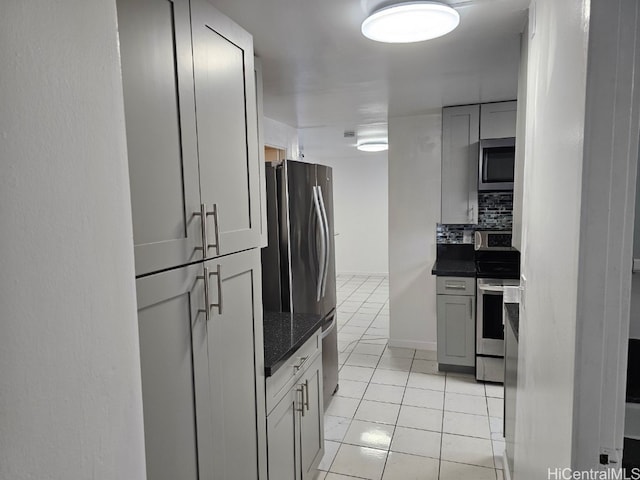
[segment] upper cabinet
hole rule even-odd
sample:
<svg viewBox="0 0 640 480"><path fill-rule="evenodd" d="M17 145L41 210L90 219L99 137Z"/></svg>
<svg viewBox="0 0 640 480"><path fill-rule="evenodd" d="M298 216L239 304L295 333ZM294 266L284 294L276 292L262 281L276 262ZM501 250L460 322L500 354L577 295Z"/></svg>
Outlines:
<svg viewBox="0 0 640 480"><path fill-rule="evenodd" d="M117 0L118 12L131 192L136 268L137 276L260 246L261 227L260 176L257 104L252 37L204 0Z"/></svg>
<svg viewBox="0 0 640 480"><path fill-rule="evenodd" d="M257 124L258 146L259 164L260 168L259 179L265 179L265 164L266 160L264 134L263 93L263 87L262 64L259 58L255 57L254 61L256 92L257 114ZM260 247L265 248L268 244L268 236L266 182L260 180L260 206L261 236Z"/></svg>
<svg viewBox="0 0 640 480"><path fill-rule="evenodd" d="M200 199L191 49L191 33L188 0L118 0L117 4L126 122L134 238L136 275L139 275L203 259L201 222L195 215L200 212Z"/></svg>
<svg viewBox="0 0 640 480"><path fill-rule="evenodd" d="M478 190L479 146L480 140L516 137L517 101L508 101L484 104L446 107L442 110L443 123L442 138L442 193L441 198L442 204L441 224L478 224Z"/></svg>
<svg viewBox="0 0 640 480"><path fill-rule="evenodd" d="M475 105L443 108L442 161L442 210L441 223L448 224L476 224L478 216L477 175L479 149L480 117L480 105Z"/></svg>
<svg viewBox="0 0 640 480"><path fill-rule="evenodd" d="M201 202L206 206L207 258L223 255L260 246L261 219L260 214L260 194L256 90L255 81L253 43L252 36L226 17L222 15L206 0L191 0L195 96L197 123Z"/></svg>
<svg viewBox="0 0 640 480"><path fill-rule="evenodd" d="M493 139L511 137L516 137L517 101L509 101L507 102L501 102L484 104L480 105L480 139Z"/></svg>

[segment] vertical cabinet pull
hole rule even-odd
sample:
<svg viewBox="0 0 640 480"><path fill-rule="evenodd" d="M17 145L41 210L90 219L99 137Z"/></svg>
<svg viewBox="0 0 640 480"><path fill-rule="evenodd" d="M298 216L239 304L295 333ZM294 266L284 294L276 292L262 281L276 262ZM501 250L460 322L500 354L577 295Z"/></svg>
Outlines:
<svg viewBox="0 0 640 480"><path fill-rule="evenodd" d="M308 378L303 386L304 388L304 394L303 396L304 406L308 412L310 410L309 403L309 383Z"/></svg>
<svg viewBox="0 0 640 480"><path fill-rule="evenodd" d="M295 409L300 412L304 418L305 414L304 403L304 384L300 386L301 387L295 390L300 393L302 398L301 401L301 405L300 409Z"/></svg>
<svg viewBox="0 0 640 480"><path fill-rule="evenodd" d="M216 248L216 255L220 255L219 227L219 213L217 204L213 204L213 208L211 212L206 211L205 207L205 213L203 218L205 218L205 225L206 223L206 217L213 216L214 220L214 229L215 243L212 244L206 243L206 249L212 248Z"/></svg>
<svg viewBox="0 0 640 480"><path fill-rule="evenodd" d="M207 279L205 283L207 286L210 280L210 277L215 275L217 278L218 303L210 303L208 298L207 299L208 311L212 308L218 308L218 315L222 315L223 311L223 303L221 273L221 267L219 263L215 272L209 272L207 268L205 275ZM205 296L208 297L208 292L207 294L208 287L205 290Z"/></svg>
<svg viewBox="0 0 640 480"><path fill-rule="evenodd" d="M200 211L194 212L193 215L194 216L200 217L201 229L201 247L195 247L195 250L203 250L203 257L206 258L206 252L208 244L206 222L206 217L208 214L206 208L206 204L200 204Z"/></svg>
<svg viewBox="0 0 640 480"><path fill-rule="evenodd" d="M204 266L204 276L196 276L197 280L204 280L204 286L205 308L197 310L200 313L205 313L205 318L208 323L210 318L209 297L209 285L208 281L209 279L208 268Z"/></svg>
<svg viewBox="0 0 640 480"><path fill-rule="evenodd" d="M473 318L473 298L471 297L469 298L470 314L470 318Z"/></svg>

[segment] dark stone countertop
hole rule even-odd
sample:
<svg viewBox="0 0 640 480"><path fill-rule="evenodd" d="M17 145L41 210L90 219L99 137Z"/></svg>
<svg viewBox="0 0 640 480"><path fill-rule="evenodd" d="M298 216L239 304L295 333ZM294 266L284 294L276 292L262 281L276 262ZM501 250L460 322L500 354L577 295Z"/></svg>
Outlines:
<svg viewBox="0 0 640 480"><path fill-rule="evenodd" d="M475 251L473 244L437 244L437 258L432 270L432 275L443 276L476 277Z"/></svg>
<svg viewBox="0 0 640 480"><path fill-rule="evenodd" d="M507 319L512 327L513 328L516 339L519 340L519 303L506 303L505 301L504 305L507 313Z"/></svg>
<svg viewBox="0 0 640 480"><path fill-rule="evenodd" d="M474 260L456 260L438 259L434 264L432 271L432 275L443 276L470 277L476 277L476 265Z"/></svg>
<svg viewBox="0 0 640 480"><path fill-rule="evenodd" d="M279 312L269 312L265 311L263 317L265 375L269 376L273 375L279 367L319 329L322 324L322 316L315 314L310 314Z"/></svg>
<svg viewBox="0 0 640 480"><path fill-rule="evenodd" d="M630 338L628 345L628 355L627 378L626 402L631 403L640 403L640 339L636 339Z"/></svg>

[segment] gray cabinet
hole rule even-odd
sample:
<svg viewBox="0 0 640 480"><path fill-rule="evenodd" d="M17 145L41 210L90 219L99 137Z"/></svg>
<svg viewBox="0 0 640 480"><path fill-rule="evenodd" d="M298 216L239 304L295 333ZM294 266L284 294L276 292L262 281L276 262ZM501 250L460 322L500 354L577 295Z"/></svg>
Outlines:
<svg viewBox="0 0 640 480"><path fill-rule="evenodd" d="M136 274L140 275L196 261L202 259L200 220L192 215L200 211L200 203L193 78L191 60L191 36L188 0L118 0L117 7L125 110L135 252Z"/></svg>
<svg viewBox="0 0 640 480"><path fill-rule="evenodd" d="M477 224L478 214L477 171L478 173L480 105L475 105L443 108L442 161L442 208L441 223L448 224Z"/></svg>
<svg viewBox="0 0 640 480"><path fill-rule="evenodd" d="M465 367L475 367L475 279L451 277L438 277L437 312L437 354L439 366L445 370L447 365Z"/></svg>
<svg viewBox="0 0 640 480"><path fill-rule="evenodd" d="M201 201L206 205L208 213L206 218L209 242L207 257L222 255L260 246L261 233L259 163L253 42L250 34L221 14L206 0L191 0L193 48L193 61L197 122Z"/></svg>
<svg viewBox="0 0 640 480"><path fill-rule="evenodd" d="M323 386L322 357L318 356L307 370L301 382L303 389L303 403L301 407L300 426L300 443L302 476L303 480L313 479L318 465L324 452L324 431L323 422L324 418L323 395Z"/></svg>
<svg viewBox="0 0 640 480"><path fill-rule="evenodd" d="M280 392L277 397L273 397L274 404L267 417L268 457L269 480L310 480L315 478L317 468L324 453L324 418L321 351L317 351L311 358L300 354L293 354L299 365L308 365L297 370L291 381L287 381L279 370L277 378L267 378L267 387L269 391ZM309 352L311 347L319 343L319 336L317 335L304 346L298 351ZM284 380L291 387L281 389Z"/></svg>
<svg viewBox="0 0 640 480"><path fill-rule="evenodd" d="M517 101L508 101L506 102L500 102L484 104L480 105L480 139L491 139L511 137L516 137Z"/></svg>
<svg viewBox="0 0 640 480"><path fill-rule="evenodd" d="M266 471L265 390L264 363L262 329L261 275L260 253L258 249L248 251L204 262L204 276L209 279L208 289L209 315L207 331L208 368L210 380L210 406L212 422L213 448L211 453L214 466L214 479L219 480L255 480L267 478L262 473Z"/></svg>
<svg viewBox="0 0 640 480"><path fill-rule="evenodd" d="M260 59L255 56L254 61L256 91L257 117L258 153L260 170L259 175L260 179L265 179L265 161L264 127L263 100L263 84L262 65ZM266 182L262 180L260 182L260 232L260 248L267 247L268 243L267 199L266 188Z"/></svg>
<svg viewBox="0 0 640 480"><path fill-rule="evenodd" d="M191 479L232 480L240 478L250 480L266 479L266 442L264 378L259 250L255 249L215 260L140 278L137 282L147 468L149 480Z"/></svg>
<svg viewBox="0 0 640 480"><path fill-rule="evenodd" d="M287 391L276 406L267 417L268 451L268 467L270 480L300 480L301 474L299 452L299 430L300 426L297 417L301 402L302 388L298 386Z"/></svg>
<svg viewBox="0 0 640 480"><path fill-rule="evenodd" d="M212 441L209 410L209 383L207 349L207 324L205 315L203 267L196 265L142 278L136 281L138 308L138 318L145 433L147 476L149 480L195 480L212 478L213 472L209 454Z"/></svg>
<svg viewBox="0 0 640 480"><path fill-rule="evenodd" d="M146 450L149 480L179 479L208 480L266 480L267 469L260 257L261 216L258 121L252 37L204 0L117 0L131 192L138 297Z"/></svg>
<svg viewBox="0 0 640 480"><path fill-rule="evenodd" d="M204 0L117 0L129 160L136 266L137 276L260 246L260 195L257 110L252 37Z"/></svg>

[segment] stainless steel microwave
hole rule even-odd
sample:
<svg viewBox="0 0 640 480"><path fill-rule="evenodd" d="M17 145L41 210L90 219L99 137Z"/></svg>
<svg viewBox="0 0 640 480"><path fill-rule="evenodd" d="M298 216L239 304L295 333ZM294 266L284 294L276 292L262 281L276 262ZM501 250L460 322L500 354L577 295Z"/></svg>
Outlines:
<svg viewBox="0 0 640 480"><path fill-rule="evenodd" d="M478 191L503 191L513 190L514 178L515 152L515 137L481 140L479 151L478 186Z"/></svg>

